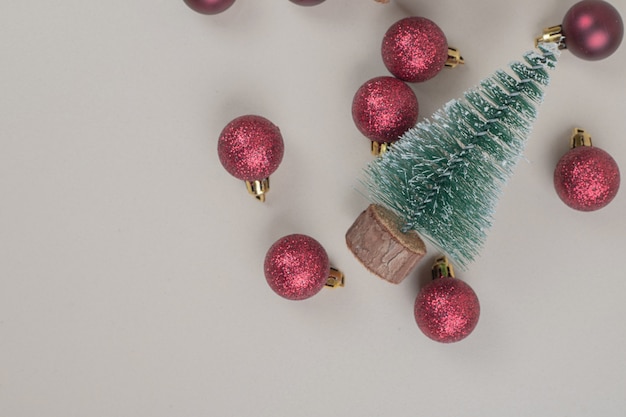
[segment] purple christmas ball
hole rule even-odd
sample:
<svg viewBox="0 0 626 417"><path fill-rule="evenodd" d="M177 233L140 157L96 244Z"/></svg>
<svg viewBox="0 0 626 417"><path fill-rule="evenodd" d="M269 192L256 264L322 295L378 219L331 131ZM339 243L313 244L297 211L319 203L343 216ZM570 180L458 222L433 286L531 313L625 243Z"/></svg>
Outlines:
<svg viewBox="0 0 626 417"><path fill-rule="evenodd" d="M289 0L293 3L303 6L312 6L320 4L326 0Z"/></svg>
<svg viewBox="0 0 626 417"><path fill-rule="evenodd" d="M607 57L616 51L622 41L624 30L622 19L618 11L609 3L598 0L585 0L577 3L570 8L564 18L562 25L562 31L565 38L565 44L568 50L578 57L587 60L599 60Z"/></svg>
<svg viewBox="0 0 626 417"><path fill-rule="evenodd" d="M231 7L236 0L183 0L190 8L199 13L208 15L212 15L220 13Z"/></svg>

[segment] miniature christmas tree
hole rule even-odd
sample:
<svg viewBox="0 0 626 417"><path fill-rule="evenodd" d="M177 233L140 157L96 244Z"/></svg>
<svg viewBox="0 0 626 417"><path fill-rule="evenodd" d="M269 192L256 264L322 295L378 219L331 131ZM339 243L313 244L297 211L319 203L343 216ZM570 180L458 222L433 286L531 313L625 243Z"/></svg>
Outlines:
<svg viewBox="0 0 626 417"><path fill-rule="evenodd" d="M537 106L543 101L543 90L550 80L548 70L555 66L558 53L558 44L548 43L539 45L539 51L526 53L523 61L510 64L511 74L500 69L481 82L479 86L466 92L464 98L449 102L428 120L419 123L403 135L389 151L368 166L363 184L372 202L397 215L397 223L401 233L417 232L447 253L457 265L464 267L475 259L484 243L501 189L521 156L537 113ZM372 248L363 248L363 234L359 237L355 236L356 221L347 235L348 245L369 270L378 273L365 258ZM404 277L391 279L382 277L398 283Z"/></svg>

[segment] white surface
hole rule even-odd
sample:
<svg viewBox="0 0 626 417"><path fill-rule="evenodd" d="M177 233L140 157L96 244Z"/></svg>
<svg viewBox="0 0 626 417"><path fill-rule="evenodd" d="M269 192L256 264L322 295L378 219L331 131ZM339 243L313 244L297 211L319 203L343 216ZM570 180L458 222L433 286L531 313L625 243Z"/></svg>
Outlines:
<svg viewBox="0 0 626 417"><path fill-rule="evenodd" d="M480 259L457 275L471 284L480 297L483 312L477 330L466 340L449 346L431 342L415 327L412 302L437 250L403 283L395 287L367 273L345 247L344 233L367 203L355 190L361 171L370 159L367 142L354 127L349 111L353 94L366 79L386 74L378 49L384 30L401 17L420 14L437 22L468 64L415 87L424 117L529 49L542 28L559 22L573 1L401 1L384 6L367 0L333 0L307 9L283 0L239 0L225 13L213 17L196 14L178 0L28 2L5 0L0 7L0 196L0 416L76 416L623 416L626 408L626 313L624 272L626 189L603 211L579 214L559 201L552 187L552 172L574 126L584 127L593 135L595 145L609 151L626 172L624 108L626 45L604 62L584 62L564 51L525 153L498 206L495 224ZM248 113L262 114L281 127L286 143L285 161L272 177L272 189L264 206L246 194L244 185L223 171L216 154L217 136L230 119ZM271 292L262 274L264 252L278 237L295 232L312 235L326 247L333 264L347 273L347 287L300 302L285 301ZM626 0L612 1L626 15Z"/></svg>

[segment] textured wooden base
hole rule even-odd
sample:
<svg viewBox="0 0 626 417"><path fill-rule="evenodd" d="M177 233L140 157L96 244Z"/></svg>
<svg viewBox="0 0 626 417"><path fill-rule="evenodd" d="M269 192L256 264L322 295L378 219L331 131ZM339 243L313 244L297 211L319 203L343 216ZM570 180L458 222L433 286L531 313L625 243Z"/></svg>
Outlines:
<svg viewBox="0 0 626 417"><path fill-rule="evenodd" d="M400 232L401 219L389 210L377 205L370 205L365 211L360 214L346 234L346 241L349 248L366 268L383 279L396 284L404 280L426 253L426 245L415 231L404 233Z"/></svg>

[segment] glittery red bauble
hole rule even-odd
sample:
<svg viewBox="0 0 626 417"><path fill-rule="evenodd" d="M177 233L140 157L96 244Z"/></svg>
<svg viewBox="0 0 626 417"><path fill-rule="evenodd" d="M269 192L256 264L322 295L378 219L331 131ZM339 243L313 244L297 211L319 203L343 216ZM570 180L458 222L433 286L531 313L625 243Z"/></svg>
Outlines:
<svg viewBox="0 0 626 417"><path fill-rule="evenodd" d="M448 55L448 42L443 32L434 22L422 17L408 17L397 22L390 27L383 38L382 47L382 57L385 65L390 72L399 79L410 82L422 82L435 76L445 65Z"/></svg>
<svg viewBox="0 0 626 417"><path fill-rule="evenodd" d="M282 159L284 151L284 143L278 127L263 117L254 115L245 115L237 118L230 122L222 131L218 142L218 153L221 163L229 173L239 179L246 181L255 181L267 178L277 169Z"/></svg>
<svg viewBox="0 0 626 417"><path fill-rule="evenodd" d="M184 0L187 5L192 9L197 12L203 14L211 15L220 13L224 11L230 7L236 0Z"/></svg>
<svg viewBox="0 0 626 417"><path fill-rule="evenodd" d="M303 6L312 6L317 5L325 1L326 0L289 0L293 3Z"/></svg>
<svg viewBox="0 0 626 417"><path fill-rule="evenodd" d="M582 211L594 211L606 206L617 194L620 183L620 174L618 166L614 159L606 152L596 147L586 146L578 146L567 152L559 161L554 173L554 185L557 193L563 202L572 208Z"/></svg>
<svg viewBox="0 0 626 417"><path fill-rule="evenodd" d="M412 89L402 81L392 77L378 77L368 81L359 88L354 97L352 105L352 115L357 128L367 137L373 141L384 143L394 142L405 132L416 124L418 116L418 101Z"/></svg>
<svg viewBox="0 0 626 417"><path fill-rule="evenodd" d="M475 293L469 285L459 279L448 277L441 277L433 280L420 291L415 301L414 313L417 324L426 336L436 341L444 343L456 342L465 338L473 331L477 324L480 313L480 307L478 299Z"/></svg>
<svg viewBox="0 0 626 417"><path fill-rule="evenodd" d="M308 298L316 294L325 286L330 270L328 255L322 246L314 239L308 236L299 234L292 234L284 237L275 242L268 251L265 258L264 269L266 279L271 288L279 295L290 300L300 300Z"/></svg>
<svg viewBox="0 0 626 417"><path fill-rule="evenodd" d="M577 3L569 9L564 18L562 25L562 32L565 38L565 44L568 50L578 57L588 60L599 60L607 57L617 50L622 40L624 31L623 23L618 11L611 4L597 0L586 0Z"/></svg>

